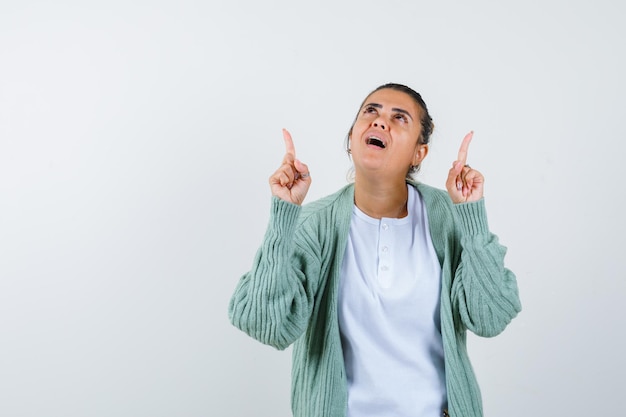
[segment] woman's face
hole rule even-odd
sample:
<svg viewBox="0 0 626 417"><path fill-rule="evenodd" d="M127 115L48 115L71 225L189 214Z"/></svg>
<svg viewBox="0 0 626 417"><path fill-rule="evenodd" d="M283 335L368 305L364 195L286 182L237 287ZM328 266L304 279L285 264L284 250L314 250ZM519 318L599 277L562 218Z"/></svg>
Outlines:
<svg viewBox="0 0 626 417"><path fill-rule="evenodd" d="M360 110L350 135L350 148L357 178L362 174L371 174L404 180L411 165L418 165L426 156L428 149L428 145L417 143L421 130L420 116L422 111L412 98L406 93L390 89L382 89L369 95Z"/></svg>

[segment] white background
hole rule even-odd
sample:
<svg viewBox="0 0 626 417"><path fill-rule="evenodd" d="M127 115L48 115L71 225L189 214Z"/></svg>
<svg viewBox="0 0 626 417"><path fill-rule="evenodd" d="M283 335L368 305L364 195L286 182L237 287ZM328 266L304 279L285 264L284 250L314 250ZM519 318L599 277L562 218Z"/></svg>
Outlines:
<svg viewBox="0 0 626 417"><path fill-rule="evenodd" d="M408 84L423 94L436 124L430 154L418 179L441 188L465 132L476 131L467 161L486 175L486 198L491 228L508 248L507 265L517 273L524 311L497 339L469 338L470 350L483 392L486 415L516 417L613 415L624 390L626 340L622 307L625 291L623 206L626 72L624 6L614 0L471 1L265 1L217 2L189 1L3 1L0 5L0 416L245 416L289 416L290 352L279 352L255 342L228 324L227 303L240 276L249 268L267 223L270 196L267 180L283 156L282 127L291 129L299 157L310 166L314 182L307 201L329 194L345 184L349 164L342 143L362 98L377 85L391 81Z"/></svg>

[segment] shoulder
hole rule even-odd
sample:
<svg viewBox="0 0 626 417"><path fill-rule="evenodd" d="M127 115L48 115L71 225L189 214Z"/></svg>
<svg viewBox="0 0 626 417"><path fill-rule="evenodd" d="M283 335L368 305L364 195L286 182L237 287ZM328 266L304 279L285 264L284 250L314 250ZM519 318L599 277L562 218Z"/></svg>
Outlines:
<svg viewBox="0 0 626 417"><path fill-rule="evenodd" d="M353 185L351 184L344 187L332 194L309 203L303 205L298 220L297 234L306 236L321 235L333 236L337 233L342 233L348 230L353 209L354 193Z"/></svg>
<svg viewBox="0 0 626 417"><path fill-rule="evenodd" d="M349 184L332 194L302 206L302 218L319 215L323 215L333 211L339 210L341 211L346 209L351 211L354 198L354 191L353 184Z"/></svg>
<svg viewBox="0 0 626 417"><path fill-rule="evenodd" d="M457 223L456 213L452 202L447 191L421 183L410 181L408 183L416 188L422 198L431 227L436 228L439 233L446 229L453 226Z"/></svg>
<svg viewBox="0 0 626 417"><path fill-rule="evenodd" d="M425 206L429 229L432 241L436 251L438 259L442 264L450 247L457 247L455 242L459 242L460 230L458 227L458 223L451 199L446 191L425 184L409 181L409 184L415 187L421 196Z"/></svg>
<svg viewBox="0 0 626 417"><path fill-rule="evenodd" d="M414 181L408 181L408 184L414 187L419 193L423 199L428 209L429 208L450 209L452 206L452 202L447 192L447 191L428 185Z"/></svg>

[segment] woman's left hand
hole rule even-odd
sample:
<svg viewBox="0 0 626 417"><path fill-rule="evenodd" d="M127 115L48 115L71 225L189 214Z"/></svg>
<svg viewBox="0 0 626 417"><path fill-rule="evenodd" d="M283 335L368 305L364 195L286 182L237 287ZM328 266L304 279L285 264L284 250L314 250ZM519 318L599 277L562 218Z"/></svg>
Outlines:
<svg viewBox="0 0 626 417"><path fill-rule="evenodd" d="M446 188L454 204L455 203L474 202L480 200L483 196L484 177L480 172L470 167L467 163L467 156L469 145L473 136L473 131L465 136L461 145L457 158L449 172L448 178L446 182Z"/></svg>

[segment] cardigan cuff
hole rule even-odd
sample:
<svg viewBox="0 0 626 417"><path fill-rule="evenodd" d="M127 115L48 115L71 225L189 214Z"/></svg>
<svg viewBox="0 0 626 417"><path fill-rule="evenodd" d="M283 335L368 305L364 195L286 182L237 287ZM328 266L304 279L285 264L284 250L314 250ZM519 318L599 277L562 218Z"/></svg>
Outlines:
<svg viewBox="0 0 626 417"><path fill-rule="evenodd" d="M301 210L301 206L283 200L276 196L272 196L270 212L270 216L272 228L275 230L283 232L291 233L295 232L295 229L299 215Z"/></svg>
<svg viewBox="0 0 626 417"><path fill-rule="evenodd" d="M475 235L489 232L484 198L482 198L475 202L454 204L454 206L457 213L460 218L465 235Z"/></svg>

